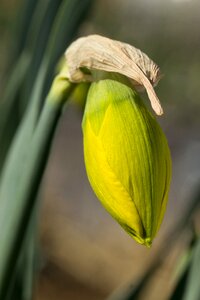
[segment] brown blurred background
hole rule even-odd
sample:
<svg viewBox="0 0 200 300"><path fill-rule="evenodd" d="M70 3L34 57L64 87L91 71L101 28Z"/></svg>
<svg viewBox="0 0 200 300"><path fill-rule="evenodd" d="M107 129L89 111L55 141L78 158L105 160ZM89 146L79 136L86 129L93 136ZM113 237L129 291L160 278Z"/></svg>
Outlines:
<svg viewBox="0 0 200 300"><path fill-rule="evenodd" d="M40 218L40 241L41 267L35 299L44 300L68 299L73 300L98 300L103 299L116 288L129 281L136 283L147 267L160 255L160 247L164 247L166 238L184 213L198 183L200 178L200 106L199 85L200 71L200 2L196 0L171 0L167 1L157 0L106 0L96 0L88 17L80 29L79 35L97 33L129 43L143 50L160 66L164 76L157 88L157 92L164 108L165 114L159 121L168 138L173 160L173 175L168 208L162 227L150 250L139 245L128 236L101 206L90 187L86 176L83 159L81 124L81 110L72 104L65 112L58 127L51 154L41 189L42 205L42 212ZM184 252L184 246L188 241L188 236L180 236L168 255L164 259L149 290L148 297L144 294L141 299L163 300L168 298L168 294L173 285L173 275L175 271L175 264ZM9 62L9 53L12 42L12 29L15 25L17 12L22 1L16 0L0 0L0 32L1 36L0 51L0 89L4 88Z"/></svg>

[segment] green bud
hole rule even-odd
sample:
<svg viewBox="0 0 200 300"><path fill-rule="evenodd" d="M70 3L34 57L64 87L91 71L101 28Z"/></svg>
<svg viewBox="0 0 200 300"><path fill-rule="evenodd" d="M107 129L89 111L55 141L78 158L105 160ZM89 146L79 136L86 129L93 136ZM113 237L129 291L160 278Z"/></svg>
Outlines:
<svg viewBox="0 0 200 300"><path fill-rule="evenodd" d="M167 141L163 132L155 118L150 113L145 106L139 96L130 86L127 80L123 76L119 76L112 79L103 79L92 83L89 89L82 126L83 130L84 144L84 154L87 173L91 185L102 204L112 216L138 243L143 244L149 247L161 224L166 208L171 175L171 162L170 153Z"/></svg>

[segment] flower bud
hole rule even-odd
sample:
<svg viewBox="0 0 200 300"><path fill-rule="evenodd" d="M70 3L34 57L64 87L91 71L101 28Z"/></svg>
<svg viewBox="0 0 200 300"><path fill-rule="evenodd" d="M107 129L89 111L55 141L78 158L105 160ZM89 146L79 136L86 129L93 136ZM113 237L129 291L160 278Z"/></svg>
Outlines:
<svg viewBox="0 0 200 300"><path fill-rule="evenodd" d="M167 141L163 132L156 120L150 113L145 106L139 96L130 86L127 79L121 76L113 75L108 79L103 79L92 83L89 89L82 126L83 130L84 146L84 153L87 175L95 193L105 208L112 216L138 243L143 244L149 247L161 224L167 204L168 194L171 175L171 159Z"/></svg>

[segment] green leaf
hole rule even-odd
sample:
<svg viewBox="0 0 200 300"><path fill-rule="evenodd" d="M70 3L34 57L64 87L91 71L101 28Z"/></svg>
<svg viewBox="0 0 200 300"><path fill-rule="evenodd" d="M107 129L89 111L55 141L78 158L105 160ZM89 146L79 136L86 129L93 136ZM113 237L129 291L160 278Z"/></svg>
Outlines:
<svg viewBox="0 0 200 300"><path fill-rule="evenodd" d="M183 298L183 300L199 300L200 298L200 285L199 281L200 275L200 239L199 239L194 246L193 255L190 267L187 282L185 288L185 292Z"/></svg>
<svg viewBox="0 0 200 300"><path fill-rule="evenodd" d="M9 279L17 262L24 238L27 232L27 229L35 203L38 190L49 153L50 147L57 123L59 119L65 101L71 92L73 86L67 82L63 82L63 89L56 94L50 93L45 104L40 117L31 137L30 134L31 125L28 131L26 125L29 125L30 115L26 117L17 135L3 174L0 190L0 227L5 229L1 233L0 264L0 299L4 299L3 297L8 293L9 287Z"/></svg>
<svg viewBox="0 0 200 300"><path fill-rule="evenodd" d="M20 261L19 257L22 257L22 265L26 266L26 257L29 253L28 246L23 248L25 237L30 235L30 244L32 240L32 235L27 231L37 200L37 193L48 156L49 149L58 120L62 110L63 103L59 101L47 101L43 108L43 97L48 91L44 92L44 85L47 86L46 81L49 77L49 84L51 83L57 58L60 54L67 46L67 42L71 41L90 4L93 1L85 0L81 1L63 0L56 18L54 22L53 27L45 52L45 58L42 62L31 94L27 99L28 107L13 140L5 161L2 173L0 187L0 224L4 229L1 235L0 260L0 299L5 299L5 295L9 297L8 292L12 285L14 296L17 289L23 285L23 277L21 271L21 262L17 267L17 261ZM13 101L8 110L7 120L12 120L13 108L15 104L19 110L19 103L13 91ZM32 268L27 266L30 280L27 281L27 293L30 292ZM30 265L34 259L30 257ZM18 92L19 88L15 86L15 90ZM21 86L20 79L17 86ZM67 95L63 94L66 100ZM6 134L6 130L2 131ZM67 37L65 41L65 34Z"/></svg>
<svg viewBox="0 0 200 300"><path fill-rule="evenodd" d="M193 238L191 241L189 246L182 255L178 261L175 271L175 279L176 285L169 298L170 300L174 300L179 299L179 300L183 299L183 297L185 290L186 285L191 264L191 259L193 255L193 250L196 237L195 232Z"/></svg>
<svg viewBox="0 0 200 300"><path fill-rule="evenodd" d="M16 60L21 54L24 48L26 43L27 37L29 34L29 30L30 24L32 21L32 17L34 13L35 9L36 6L39 1L40 0L23 0L23 1L19 9L19 12L15 21L16 29L15 31L14 29L15 38L13 55L13 59Z"/></svg>
<svg viewBox="0 0 200 300"><path fill-rule="evenodd" d="M45 57L46 69L46 77L44 85L44 90L43 94L45 97L49 89L54 76L55 66L58 60L63 53L67 48L67 47L71 42L76 33L79 26L85 18L87 14L88 14L90 10L92 5L95 1L89 0L63 0L60 7L55 20L50 37L48 42L48 46Z"/></svg>
<svg viewBox="0 0 200 300"><path fill-rule="evenodd" d="M56 15L62 0L49 0L47 1L39 1L33 18L32 25L30 29L30 34L26 44L25 52L28 52L31 57L26 76L23 86L20 103L22 114L27 105L27 99L30 94L33 87L33 84L35 80L46 49L47 45L54 21Z"/></svg>
<svg viewBox="0 0 200 300"><path fill-rule="evenodd" d="M19 90L24 79L27 69L29 62L29 57L24 55L21 56L14 69L12 73L9 81L7 86L5 94L0 104L0 143L1 147L0 156L0 175L1 173L1 169L3 165L6 154L14 134L17 129L19 123L21 118L20 116L18 104L19 100Z"/></svg>
<svg viewBox="0 0 200 300"><path fill-rule="evenodd" d="M56 11L54 3L58 3L60 1L49 0L47 1L39 1L36 6L27 36L25 46L12 71L2 100L0 104L0 143L2 146L0 156L0 170L1 168L11 141L13 137L27 105L29 96L33 85L34 79L38 70L46 44L51 27L52 15L53 10L53 18ZM28 94L25 100L21 97L25 94L19 91L24 91L24 88ZM25 84L27 80L27 76L31 81L31 85Z"/></svg>
<svg viewBox="0 0 200 300"><path fill-rule="evenodd" d="M36 227L37 229L38 213L38 209L34 209L31 218L25 239L24 239L21 251L15 267L9 279L9 285L8 292L6 296L6 300L13 300L18 299L25 300L32 299L33 288L36 270L37 260L36 262L37 256L37 251L36 247L37 243L36 242L37 232Z"/></svg>

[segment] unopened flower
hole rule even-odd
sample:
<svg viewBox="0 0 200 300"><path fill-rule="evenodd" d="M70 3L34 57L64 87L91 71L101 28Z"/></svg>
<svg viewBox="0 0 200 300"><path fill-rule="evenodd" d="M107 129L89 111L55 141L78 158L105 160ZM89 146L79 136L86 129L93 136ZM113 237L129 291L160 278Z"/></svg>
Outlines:
<svg viewBox="0 0 200 300"><path fill-rule="evenodd" d="M87 81L92 82L88 93L82 126L83 130L85 164L89 180L97 196L105 208L136 241L147 246L151 245L152 241L160 227L166 207L171 175L171 159L167 141L163 132L156 120L150 113L145 106L136 91L145 88L153 109L158 115L162 115L163 110L153 87L157 84L161 76L158 66L145 54L140 50L127 44L96 35L79 38L67 49L66 56L68 67L67 76L71 82L82 82Z"/></svg>
<svg viewBox="0 0 200 300"><path fill-rule="evenodd" d="M103 205L107 210L119 223L138 243L150 246L161 224L166 207L168 195L171 173L171 162L169 148L164 134L156 120L149 112L136 92L127 83L117 79L103 79L93 83L91 85L87 99L83 122L82 126L83 130L85 164L89 180L97 196Z"/></svg>

